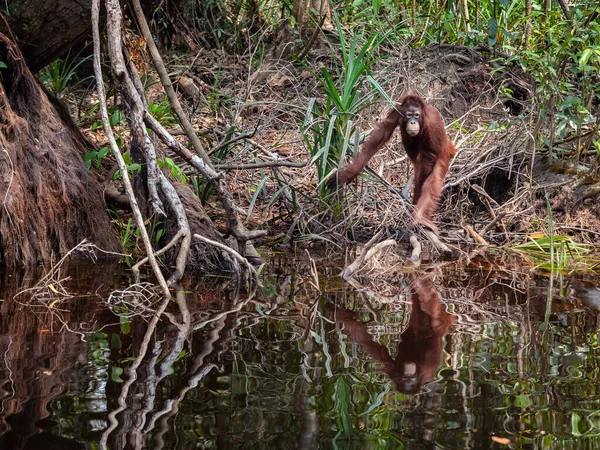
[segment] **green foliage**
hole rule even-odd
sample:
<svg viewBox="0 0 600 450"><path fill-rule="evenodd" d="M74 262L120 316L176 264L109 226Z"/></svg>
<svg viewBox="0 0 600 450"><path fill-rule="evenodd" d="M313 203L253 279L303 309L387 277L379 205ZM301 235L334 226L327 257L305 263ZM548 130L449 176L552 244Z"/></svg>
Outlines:
<svg viewBox="0 0 600 450"><path fill-rule="evenodd" d="M556 235L551 237L533 238L530 237L527 242L514 246L513 249L532 262L536 267L555 272L569 272L594 270L599 267L600 261L591 257L592 252L592 248L584 244L579 243L567 236Z"/></svg>
<svg viewBox="0 0 600 450"><path fill-rule="evenodd" d="M340 21L336 15L335 20L342 53L342 66L336 68L336 73L332 74L326 67L322 68L320 74L313 72L311 68L306 66L318 80L325 95L325 104L319 103L314 98L310 100L304 120L300 127L311 156L311 164L316 164L320 194L325 197L328 193L323 183L344 161L350 147L354 154L358 148L360 133L353 121L356 115L368 105L369 99L364 93L362 87L364 81L369 80L374 87L383 93L383 90L374 79L367 76L371 66L376 60L374 52L385 38L375 36L365 40L361 46L360 42L364 38L356 34L347 42ZM331 48L332 56L339 50Z"/></svg>
<svg viewBox="0 0 600 450"><path fill-rule="evenodd" d="M182 168L175 163L171 158L167 157L164 159L157 159L157 163L159 167L168 169L174 178L185 184L188 182L188 178L185 174Z"/></svg>
<svg viewBox="0 0 600 450"><path fill-rule="evenodd" d="M83 158L87 168L90 169L94 166L96 169L100 168L105 157L112 157L112 152L108 146L106 146L96 151L87 152ZM109 108L109 121L111 128L115 128L124 121L123 113L117 107ZM114 138L119 149L122 149L123 141L120 131L115 131L116 138ZM92 125L91 130L93 131L103 128L102 120L97 120Z"/></svg>
<svg viewBox="0 0 600 450"><path fill-rule="evenodd" d="M169 128L177 125L177 121L174 116L172 109L167 97L165 97L161 103L148 102L148 112L158 121L165 127Z"/></svg>
<svg viewBox="0 0 600 450"><path fill-rule="evenodd" d="M133 177L141 172L141 166L139 163L135 163L131 161L131 155L128 153L124 153L123 156L126 165L127 171L130 177ZM115 172L113 176L113 180L117 180L121 177L121 173L120 169Z"/></svg>
<svg viewBox="0 0 600 450"><path fill-rule="evenodd" d="M41 80L48 89L58 98L62 97L70 84L74 86L91 77L80 79L77 75L77 71L78 67L93 56L79 57L79 54L72 57L69 51L64 59L57 59L45 67L40 73Z"/></svg>
<svg viewBox="0 0 600 450"><path fill-rule="evenodd" d="M112 218L112 223L119 235L121 245L124 251L129 254L143 254L144 251L140 245L140 231L133 218L121 216L118 211L111 206L107 211ZM144 225L148 231L148 233L156 243L160 243L165 236L166 228L166 222L153 215L151 218L146 221ZM129 265L133 264L133 260L131 256L126 256L124 261ZM124 327L128 329L129 325L122 323L122 328Z"/></svg>
<svg viewBox="0 0 600 450"><path fill-rule="evenodd" d="M527 259L534 263L536 267L544 269L552 272L559 272L592 271L600 267L600 260L593 256L593 250L590 246L576 242L571 238L567 236L554 235L553 220L550 206L547 200L548 224L548 236L539 238L528 237L530 241L514 246L513 249Z"/></svg>
<svg viewBox="0 0 600 450"><path fill-rule="evenodd" d="M598 146L599 138L592 130L597 129L598 123L598 113L593 111L592 105L600 100L600 25L598 18L588 21L597 5L583 3L572 9L572 20L556 20L545 28L539 29L533 34L531 49L519 53L512 59L519 62L536 80L538 97L542 106L542 114L548 114L554 117L552 134L542 140L548 145L549 140L569 138L587 131L592 132L591 147ZM577 23L586 25L578 27Z"/></svg>
<svg viewBox="0 0 600 450"><path fill-rule="evenodd" d="M102 161L104 157L108 155L110 148L107 146L101 148L101 149L97 151L87 152L83 158L87 168L91 169L93 164L97 170L102 165Z"/></svg>

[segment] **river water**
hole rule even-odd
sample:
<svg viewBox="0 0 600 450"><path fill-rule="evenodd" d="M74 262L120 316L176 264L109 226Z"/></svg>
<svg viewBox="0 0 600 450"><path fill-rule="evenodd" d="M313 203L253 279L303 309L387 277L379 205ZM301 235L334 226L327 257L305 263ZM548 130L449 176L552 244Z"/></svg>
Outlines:
<svg viewBox="0 0 600 450"><path fill-rule="evenodd" d="M237 290L229 279L217 277L201 282L188 282L167 307L167 312L150 332L152 312L162 301L144 284L125 290L132 280L127 270L119 266L80 265L58 276L73 278L15 296L20 289L33 287L41 273L4 274L0 294L0 450L15 449L486 449L490 448L600 449L600 278L549 277L524 267L507 268L474 261L468 266L425 267L397 275L379 290L339 279L340 266L325 259L315 259L316 277L308 259L273 255L254 296Z"/></svg>

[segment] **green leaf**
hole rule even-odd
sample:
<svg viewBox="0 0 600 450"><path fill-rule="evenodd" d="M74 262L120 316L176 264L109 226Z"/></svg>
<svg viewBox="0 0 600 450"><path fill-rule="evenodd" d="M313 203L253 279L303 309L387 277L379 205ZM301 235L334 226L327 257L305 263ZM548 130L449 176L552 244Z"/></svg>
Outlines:
<svg viewBox="0 0 600 450"><path fill-rule="evenodd" d="M373 0L372 3L373 11L375 15L378 15L381 7L381 0Z"/></svg>
<svg viewBox="0 0 600 450"><path fill-rule="evenodd" d="M582 53L582 54L579 59L579 66L582 71L589 61L589 60L594 52L594 48L586 48Z"/></svg>
<svg viewBox="0 0 600 450"><path fill-rule="evenodd" d="M130 172L134 172L139 173L140 170L141 172L141 165L137 163L132 163L134 164L130 164L127 166L127 170Z"/></svg>
<svg viewBox="0 0 600 450"><path fill-rule="evenodd" d="M117 383L122 383L125 381L120 377L123 373L123 369L119 367L112 367L111 370L111 380Z"/></svg>
<svg viewBox="0 0 600 450"><path fill-rule="evenodd" d="M97 156L99 152L95 151L93 151L85 154L83 158L85 162L86 161L90 161L97 157Z"/></svg>
<svg viewBox="0 0 600 450"><path fill-rule="evenodd" d="M117 109L118 110L115 110L109 121L111 126L113 127L120 123L123 117L121 111Z"/></svg>
<svg viewBox="0 0 600 450"><path fill-rule="evenodd" d="M252 198L248 209L247 220L249 220L253 209L257 199L264 185L268 179L269 178L268 176L264 176L258 185L254 194Z"/></svg>
<svg viewBox="0 0 600 450"><path fill-rule="evenodd" d="M3 61L0 61L0 69L5 68L7 68L6 62L5 64Z"/></svg>
<svg viewBox="0 0 600 450"><path fill-rule="evenodd" d="M566 109L576 105L581 104L581 98L579 97L574 96L571 96L567 97L561 102L559 110L563 111Z"/></svg>
<svg viewBox="0 0 600 450"><path fill-rule="evenodd" d="M382 96L390 105L395 106L395 102L391 99L381 86L371 75L367 75L367 79L372 85Z"/></svg>
<svg viewBox="0 0 600 450"><path fill-rule="evenodd" d="M285 184L277 190L270 199L267 205L266 209L269 211L272 205L281 194L287 189L288 189L288 186L289 185Z"/></svg>
<svg viewBox="0 0 600 450"><path fill-rule="evenodd" d="M498 30L498 26L497 22L495 18L490 18L488 22L488 44L491 46L495 46L496 42L496 37Z"/></svg>
<svg viewBox="0 0 600 450"><path fill-rule="evenodd" d="M122 345L120 337L117 333L111 333L111 341L110 348L114 350L118 350L121 349Z"/></svg>

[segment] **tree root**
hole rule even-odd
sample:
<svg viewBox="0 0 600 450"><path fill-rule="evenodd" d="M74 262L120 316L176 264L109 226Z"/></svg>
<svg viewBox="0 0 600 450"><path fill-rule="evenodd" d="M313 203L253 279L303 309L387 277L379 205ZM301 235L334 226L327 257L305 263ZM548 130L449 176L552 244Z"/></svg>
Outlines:
<svg viewBox="0 0 600 450"><path fill-rule="evenodd" d="M358 257L340 273L340 277L346 280L350 279L352 275L363 263L371 258L378 252L384 248L391 245L395 245L397 241L390 239L374 244L383 236L383 231L378 231L364 247Z"/></svg>

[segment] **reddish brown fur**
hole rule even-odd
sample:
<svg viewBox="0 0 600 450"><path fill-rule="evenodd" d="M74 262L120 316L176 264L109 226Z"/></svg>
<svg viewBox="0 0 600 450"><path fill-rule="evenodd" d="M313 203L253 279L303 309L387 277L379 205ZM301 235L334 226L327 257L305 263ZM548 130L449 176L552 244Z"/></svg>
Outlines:
<svg viewBox="0 0 600 450"><path fill-rule="evenodd" d="M382 148L390 139L396 127L401 126L402 141L407 154L413 165L415 175L413 197L413 202L416 206L413 216L415 223L421 224L437 232L437 228L431 221L431 216L437 205L441 196L445 176L448 170L450 161L456 153L456 149L450 140L438 111L419 96L414 94L407 94L401 98L395 109L391 110L383 121L379 122L356 156L348 165L341 169L328 180L327 185L332 187L350 182L362 171L374 154ZM406 133L403 119L407 111L411 106L420 108L421 115L419 120L420 130L416 136L410 136Z"/></svg>
<svg viewBox="0 0 600 450"><path fill-rule="evenodd" d="M410 288L410 298L412 302L412 310L407 327L400 337L396 355L392 357L387 346L379 343L372 337L366 324L356 319L353 312L342 307L336 307L335 314L335 319L338 323L342 323L351 340L359 344L370 357L380 364L381 370L389 376L393 382L394 388L401 392L410 393L418 393L424 384L433 379L441 363L444 344L443 338L455 320L454 316L446 312L446 307L442 302L430 276L423 276L414 280ZM415 370L409 373L409 369L414 366Z"/></svg>

